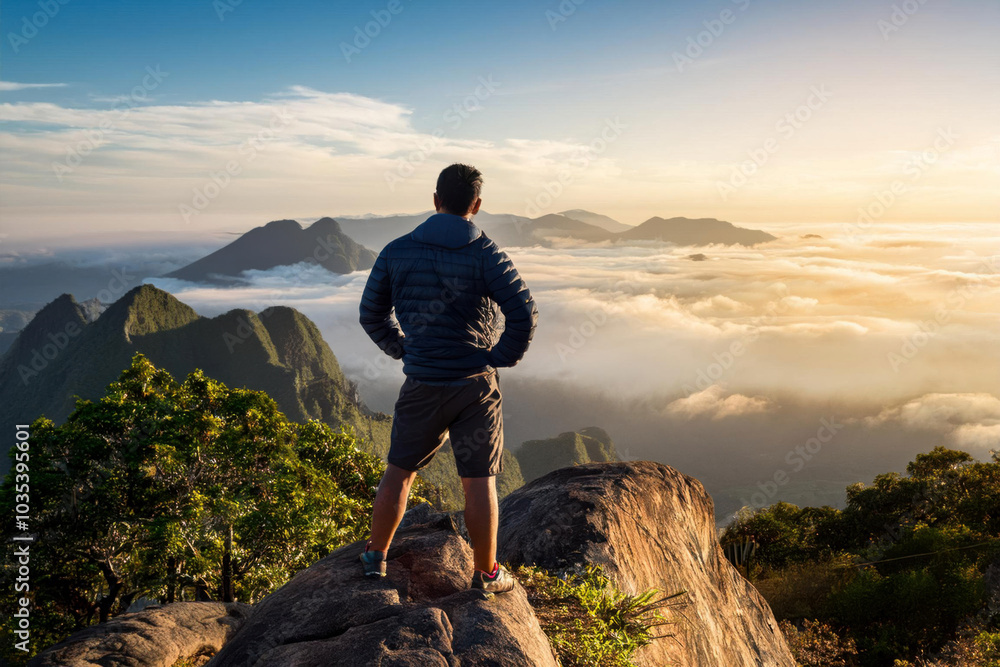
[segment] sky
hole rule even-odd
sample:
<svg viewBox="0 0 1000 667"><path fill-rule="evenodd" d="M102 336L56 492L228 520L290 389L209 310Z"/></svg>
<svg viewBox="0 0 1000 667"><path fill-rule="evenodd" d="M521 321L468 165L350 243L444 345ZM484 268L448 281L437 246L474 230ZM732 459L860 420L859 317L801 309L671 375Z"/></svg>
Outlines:
<svg viewBox="0 0 1000 667"><path fill-rule="evenodd" d="M1000 61L1000 2L935 0L814 2L727 0L697 3L578 0L490 3L384 1L344 3L210 0L145 3L86 0L6 0L0 8L0 240L11 242L113 234L119 242L149 232L194 238L224 231L244 231L272 219L423 211L429 209L435 174L452 161L472 162L485 173L484 210L530 216L583 207L635 225L652 216L716 217L739 223L854 222L867 216L885 222L997 222L1000 217Z"/></svg>

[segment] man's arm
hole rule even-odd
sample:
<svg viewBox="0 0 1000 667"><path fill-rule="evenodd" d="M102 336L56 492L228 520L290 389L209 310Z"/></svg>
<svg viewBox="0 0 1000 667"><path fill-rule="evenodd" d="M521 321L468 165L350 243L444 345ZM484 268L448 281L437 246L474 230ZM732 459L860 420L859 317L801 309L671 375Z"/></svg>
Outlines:
<svg viewBox="0 0 1000 667"><path fill-rule="evenodd" d="M388 247L385 247L378 256L367 280L360 304L360 322L364 330L382 351L396 359L400 359L403 355L402 341L404 337L398 323L392 315L391 285L389 280L386 254Z"/></svg>
<svg viewBox="0 0 1000 667"><path fill-rule="evenodd" d="M514 366L523 356L533 336L536 327L538 315L536 306L527 287L507 254L491 243L492 252L488 252L484 260L484 277L489 295L499 306L505 318L505 328L498 342L488 353L493 367L505 367Z"/></svg>

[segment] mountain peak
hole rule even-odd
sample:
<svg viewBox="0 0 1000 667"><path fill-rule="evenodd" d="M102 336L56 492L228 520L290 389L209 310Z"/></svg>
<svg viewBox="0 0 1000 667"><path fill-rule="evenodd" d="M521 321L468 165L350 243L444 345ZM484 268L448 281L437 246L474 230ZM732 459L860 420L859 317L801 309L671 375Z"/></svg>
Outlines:
<svg viewBox="0 0 1000 667"><path fill-rule="evenodd" d="M583 222L603 229L610 232L621 232L632 228L631 226L620 222L608 216L581 209L571 209L559 213L559 215Z"/></svg>
<svg viewBox="0 0 1000 667"><path fill-rule="evenodd" d="M230 284L242 282L241 273L250 270L266 270L279 266L286 266L305 261L318 263L329 271L341 274L371 268L376 256L371 250L359 244L342 232L340 225L334 218L325 217L318 220L305 229L295 220L277 220L251 230L224 247L194 262L167 274L165 276L196 282Z"/></svg>
<svg viewBox="0 0 1000 667"><path fill-rule="evenodd" d="M294 232L301 231L302 227L298 221L291 219L283 219L269 222L261 228L273 232Z"/></svg>
<svg viewBox="0 0 1000 667"><path fill-rule="evenodd" d="M339 222L330 217L323 217L311 224L306 230L309 232L316 232L326 234L335 234L339 235L343 233Z"/></svg>
<svg viewBox="0 0 1000 667"><path fill-rule="evenodd" d="M114 330L123 332L128 341L133 336L140 336L180 327L201 318L191 307L183 303L171 294L148 283L144 283L132 289L110 306L97 320L97 324L103 327L110 327Z"/></svg>
<svg viewBox="0 0 1000 667"><path fill-rule="evenodd" d="M683 217L673 217L668 219L654 216L637 226L619 235L621 240L657 240L682 245L736 244L750 246L776 239L776 237L760 230L738 227L729 222L711 218L692 219Z"/></svg>
<svg viewBox="0 0 1000 667"><path fill-rule="evenodd" d="M63 293L47 304L33 316L19 333L3 357L4 362L22 358L34 351L44 355L49 351L45 346L52 344L59 348L62 341L68 342L68 338L77 336L88 323L83 309L71 294ZM1 369L7 364L0 364ZM13 366L6 371L10 371Z"/></svg>

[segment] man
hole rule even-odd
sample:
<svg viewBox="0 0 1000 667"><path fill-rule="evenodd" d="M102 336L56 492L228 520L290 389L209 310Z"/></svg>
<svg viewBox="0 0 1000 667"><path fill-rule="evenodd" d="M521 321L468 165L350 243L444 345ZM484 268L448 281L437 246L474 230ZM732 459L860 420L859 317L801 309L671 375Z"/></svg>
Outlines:
<svg viewBox="0 0 1000 667"><path fill-rule="evenodd" d="M385 576L387 551L405 510L407 498L417 471L427 465L443 443L448 432L465 496L465 520L475 556L471 587L495 593L512 589L513 577L495 561L498 518L495 476L502 471L503 434L498 368L513 366L523 357L535 330L538 314L531 295L508 256L471 221L481 206L482 173L470 165L452 164L440 173L433 198L435 213L410 233L389 243L380 253L369 276L360 304L360 321L367 334L389 356L402 360L405 379L395 406L387 468L379 485L373 509L371 537L360 557L366 577ZM496 305L504 315L503 333L498 332Z"/></svg>

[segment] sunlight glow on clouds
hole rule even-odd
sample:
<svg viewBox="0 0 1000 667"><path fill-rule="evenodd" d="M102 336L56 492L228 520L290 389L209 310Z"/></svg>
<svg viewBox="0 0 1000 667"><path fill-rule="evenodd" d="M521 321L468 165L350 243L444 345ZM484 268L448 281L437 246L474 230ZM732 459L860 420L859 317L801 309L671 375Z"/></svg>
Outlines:
<svg viewBox="0 0 1000 667"><path fill-rule="evenodd" d="M900 405L885 409L876 416L866 420L871 424L894 422L908 429L930 430L948 434L956 447L976 449L978 455L992 448L1000 448L1000 398L991 394L980 393L952 394L934 393L924 395Z"/></svg>
<svg viewBox="0 0 1000 667"><path fill-rule="evenodd" d="M897 167L871 168L837 155L808 158L808 165L796 160L776 160L727 203L710 192L722 165L710 160L693 161L681 154L658 157L630 154L617 147L617 137L606 152L593 149L608 124L623 123L622 136L641 131L612 116L596 123L592 135L532 139L510 135L499 141L467 137L446 127L439 137L414 125L415 108L351 93L328 92L296 85L258 100L171 104L159 102L155 85L142 98L95 107L68 106L51 102L8 101L0 105L0 150L6 155L0 174L5 213L14 234L58 234L84 221L99 229L123 224L114 216L126 216L131 228L179 229L196 233L209 227L246 228L269 219L316 216L342 212L381 212L427 209L437 170L451 161L472 161L488 175L484 198L488 211L536 215L579 205L613 213L625 204L644 207L648 215L705 215L736 220L761 219L767 200L789 202L764 219L816 219L816 211L835 211L834 218L853 224L857 206L868 205L899 171L899 156L889 154L872 160ZM889 207L885 219L918 218L950 201L957 216L967 215L966 204L987 201L1000 184L1000 161L995 146L958 146L943 155ZM805 268L820 278L838 278L851 268L814 262ZM194 217L180 213L200 196L206 201ZM548 192L558 192L551 209L534 205ZM5 82L9 92L40 85Z"/></svg>
<svg viewBox="0 0 1000 667"><path fill-rule="evenodd" d="M671 415L689 418L700 417L709 417L716 420L728 417L767 412L771 406L771 400L761 397L750 397L740 394L733 394L725 395L725 389L719 385L713 385L703 390L674 401L666 407L666 412Z"/></svg>

